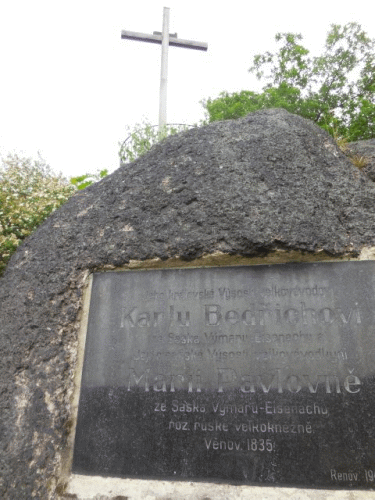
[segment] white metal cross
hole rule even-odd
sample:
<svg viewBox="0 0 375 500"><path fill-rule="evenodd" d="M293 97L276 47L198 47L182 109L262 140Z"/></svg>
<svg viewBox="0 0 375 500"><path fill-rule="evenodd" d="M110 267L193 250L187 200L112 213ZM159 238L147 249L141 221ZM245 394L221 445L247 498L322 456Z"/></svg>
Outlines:
<svg viewBox="0 0 375 500"><path fill-rule="evenodd" d="M168 57L168 50L169 46L173 46L193 49L207 51L208 47L207 43L181 39L177 38L177 33L173 34L169 34L169 13L170 9L168 7L164 7L163 12L163 28L162 32L154 32L152 35L148 34L123 30L121 33L121 38L152 43L161 44L162 46L161 66L160 89L159 112L159 131L162 131L166 125L167 121L166 116L167 92Z"/></svg>

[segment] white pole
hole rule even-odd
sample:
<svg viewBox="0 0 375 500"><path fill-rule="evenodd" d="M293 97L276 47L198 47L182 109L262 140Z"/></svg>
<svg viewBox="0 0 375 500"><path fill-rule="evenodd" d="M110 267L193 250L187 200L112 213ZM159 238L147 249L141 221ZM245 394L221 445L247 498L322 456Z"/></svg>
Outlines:
<svg viewBox="0 0 375 500"><path fill-rule="evenodd" d="M166 125L167 121L167 114L166 110L167 102L167 84L168 62L169 34L169 8L164 6L163 11L163 19L162 42L161 71L160 88L159 116L159 132L162 132Z"/></svg>

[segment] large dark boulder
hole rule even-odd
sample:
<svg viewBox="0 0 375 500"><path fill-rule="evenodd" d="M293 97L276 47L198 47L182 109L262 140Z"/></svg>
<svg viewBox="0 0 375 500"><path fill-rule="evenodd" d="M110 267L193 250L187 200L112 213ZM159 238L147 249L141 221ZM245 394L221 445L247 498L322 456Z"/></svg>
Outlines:
<svg viewBox="0 0 375 500"><path fill-rule="evenodd" d="M266 255L274 251L293 251L332 256L357 255L364 247L375 246L375 186L368 177L355 168L325 132L306 120L282 110L264 110L235 121L220 122L171 137L154 147L148 154L131 164L124 165L111 175L74 196L45 222L18 250L12 258L0 283L1 420L0 425L0 499L55 498L64 451L72 425L71 406L77 351L77 336L83 289L89 272L125 265L134 260L179 258L190 260L216 252L246 256Z"/></svg>

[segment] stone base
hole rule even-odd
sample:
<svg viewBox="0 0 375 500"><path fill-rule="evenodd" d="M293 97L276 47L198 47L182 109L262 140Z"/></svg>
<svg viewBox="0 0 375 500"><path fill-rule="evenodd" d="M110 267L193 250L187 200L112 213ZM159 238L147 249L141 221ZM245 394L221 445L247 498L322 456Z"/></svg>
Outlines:
<svg viewBox="0 0 375 500"><path fill-rule="evenodd" d="M374 498L374 492L368 491L338 490L325 490L291 488L248 486L236 486L224 484L183 482L179 481L164 481L124 479L76 475L72 475L67 489L67 493L61 497L61 500L186 500L323 500L368 500Z"/></svg>

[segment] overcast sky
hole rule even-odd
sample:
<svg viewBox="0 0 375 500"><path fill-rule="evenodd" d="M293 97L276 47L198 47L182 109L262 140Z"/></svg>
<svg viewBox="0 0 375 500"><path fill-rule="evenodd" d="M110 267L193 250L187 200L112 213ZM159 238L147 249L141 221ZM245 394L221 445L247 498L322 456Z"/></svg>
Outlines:
<svg viewBox="0 0 375 500"><path fill-rule="evenodd" d="M0 0L0 45L1 49L0 108L0 153L16 152L36 157L38 151L54 169L69 177L106 168L113 170L118 167L118 143L126 138L126 126L132 126L145 120L156 125L158 118L161 46L121 39L122 29L149 33L162 30L163 6L170 7L170 33L178 32L179 38L208 42L208 52L171 47L169 53L167 122L193 124L205 118L200 100L216 96L222 91L259 90L261 85L248 71L254 55L275 48L274 36L276 32L298 32L304 34L304 45L315 55L322 49L327 31L332 23L343 24L353 21L359 22L371 37L375 38L372 4L369 0L350 2L332 0L265 2L234 0L222 2L207 0L164 0L63 0Z"/></svg>

